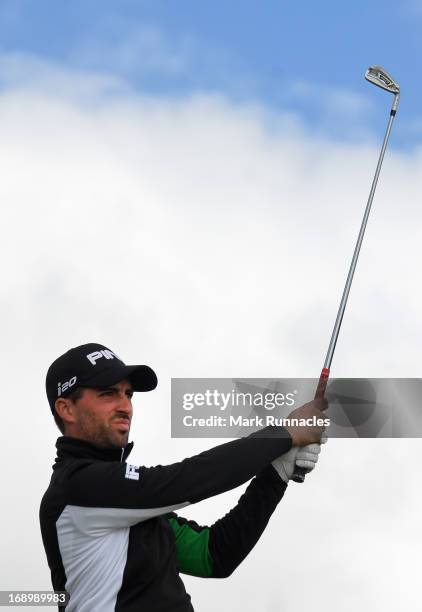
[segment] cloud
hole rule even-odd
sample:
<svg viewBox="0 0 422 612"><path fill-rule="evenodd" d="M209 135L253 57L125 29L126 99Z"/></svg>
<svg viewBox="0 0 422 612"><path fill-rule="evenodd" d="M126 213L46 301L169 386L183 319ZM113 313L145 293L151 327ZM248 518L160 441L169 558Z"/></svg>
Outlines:
<svg viewBox="0 0 422 612"><path fill-rule="evenodd" d="M2 221L1 260L2 349L5 356L1 444L3 507L1 564L3 588L51 588L37 525L38 504L49 478L56 432L44 395L43 382L48 364L66 348L88 341L103 342L129 361L151 363L160 374L158 392L136 398L134 460L144 464L167 463L195 453L219 441L170 440L169 384L171 376L314 376L320 371L379 151L367 142L346 143L306 134L299 115L271 113L254 104L235 105L222 96L200 95L176 99L136 95L124 83L94 73L89 76L52 66L2 57L0 65L8 66L0 97L0 146ZM290 486L262 541L235 577L216 586L187 578L188 589L204 612L217 607L251 611L263 606L291 610L311 605L315 612L371 606L393 611L417 594L396 585L402 573L416 573L413 538L420 496L411 466L417 465L420 441L342 441L329 442L316 474L303 488ZM387 154L333 366L336 376L420 376L421 293L417 281L421 257L419 196L421 185L422 152L401 153L391 148ZM236 491L188 510L199 522L212 521L225 513L241 491ZM387 547L394 546L404 565L393 564ZM33 65L44 78L31 78ZM16 533L25 544L16 549Z"/></svg>
<svg viewBox="0 0 422 612"><path fill-rule="evenodd" d="M71 102L78 105L102 102L116 94L120 97L125 93L129 93L130 88L124 80L114 75L98 72L85 73L80 70L69 68L64 69L59 63L48 62L38 57L20 52L15 52L0 55L0 88L9 95L13 92L20 92L20 97L25 98L25 91L33 98L52 97L56 102L59 98L64 102Z"/></svg>
<svg viewBox="0 0 422 612"><path fill-rule="evenodd" d="M288 85L287 90L290 95L299 98L307 98L311 97L314 104L326 107L327 111L332 111L339 113L349 114L350 113L360 115L367 111L371 106L367 99L362 95L356 94L354 91L343 88L335 88L302 80L294 80Z"/></svg>
<svg viewBox="0 0 422 612"><path fill-rule="evenodd" d="M302 79L287 80L283 86L283 97L286 104L301 111L302 115L306 120L307 129L320 136L327 135L331 140L360 142L370 137L371 133L368 122L368 117L372 117L374 109L373 104L366 95L358 94L351 88L342 88Z"/></svg>
<svg viewBox="0 0 422 612"><path fill-rule="evenodd" d="M163 31L155 24L133 23L115 15L104 17L100 29L97 33L91 31L89 38L81 39L70 53L70 61L76 65L90 69L96 69L107 66L107 70L129 77L155 74L160 76L173 77L179 76L187 71L191 62L192 52L191 43L188 36L182 37L176 41L169 41ZM112 19L112 37L106 20Z"/></svg>

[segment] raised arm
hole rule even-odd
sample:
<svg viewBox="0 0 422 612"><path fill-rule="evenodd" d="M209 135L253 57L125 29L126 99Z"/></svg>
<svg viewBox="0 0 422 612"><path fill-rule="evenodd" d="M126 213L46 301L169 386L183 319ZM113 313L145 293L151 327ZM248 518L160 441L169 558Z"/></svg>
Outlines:
<svg viewBox="0 0 422 612"><path fill-rule="evenodd" d="M113 462L98 462L92 463L76 460L69 466L65 484L67 503L75 506L135 510L142 510L142 513L120 513L124 525L127 517L130 522L149 518L221 493L236 487L249 480L277 457L291 449L292 440L287 431L280 428L267 428L248 437L226 443L174 464L164 466L160 465L154 467L134 466L125 463Z"/></svg>
<svg viewBox="0 0 422 612"><path fill-rule="evenodd" d="M223 517L210 526L199 526L196 522L187 520L173 513L167 516L173 530L175 538L179 570L183 573L203 577L223 578L229 576L244 559L252 549L259 539L268 523L269 519L286 490L287 485L279 476L273 466L268 466L251 482L235 507Z"/></svg>

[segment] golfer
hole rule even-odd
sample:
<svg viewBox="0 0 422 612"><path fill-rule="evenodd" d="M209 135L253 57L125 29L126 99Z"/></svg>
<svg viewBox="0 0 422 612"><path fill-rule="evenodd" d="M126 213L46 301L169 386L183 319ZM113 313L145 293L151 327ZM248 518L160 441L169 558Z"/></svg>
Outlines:
<svg viewBox="0 0 422 612"><path fill-rule="evenodd" d="M50 483L41 501L40 512L41 531L54 590L70 594L66 612L193 612L193 606L179 574L210 578L228 577L249 553L260 537L286 488L296 463L312 470L319 456L322 427L269 427L244 438L226 443L172 465L149 467L133 465L127 461L134 444L128 440L133 411L132 393L153 390L158 382L154 371L146 365L127 366L114 352L102 345L91 343L71 349L54 361L47 372L46 389L51 410L62 435L56 442L57 454ZM202 526L175 513L182 508L236 487L254 478L234 508L211 526ZM326 408L325 400L315 400L293 411L290 416L297 418L322 417L321 410Z"/></svg>

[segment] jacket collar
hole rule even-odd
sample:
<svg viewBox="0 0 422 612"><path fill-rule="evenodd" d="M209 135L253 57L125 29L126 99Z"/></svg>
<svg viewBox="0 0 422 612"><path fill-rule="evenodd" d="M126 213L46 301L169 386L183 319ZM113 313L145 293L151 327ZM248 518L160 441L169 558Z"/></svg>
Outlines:
<svg viewBox="0 0 422 612"><path fill-rule="evenodd" d="M77 458L89 458L104 461L117 461L122 462L126 460L132 449L134 444L133 442L128 443L124 448L102 448L84 440L67 436L60 436L56 442L57 454L56 463L68 457Z"/></svg>

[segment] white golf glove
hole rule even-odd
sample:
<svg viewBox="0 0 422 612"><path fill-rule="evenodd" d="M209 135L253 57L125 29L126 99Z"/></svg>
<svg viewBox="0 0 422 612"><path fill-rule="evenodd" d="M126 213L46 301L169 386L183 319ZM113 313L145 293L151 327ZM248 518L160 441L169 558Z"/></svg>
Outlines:
<svg viewBox="0 0 422 612"><path fill-rule="evenodd" d="M302 447L296 447L292 448L286 453L282 455L273 461L272 464L282 480L287 483L293 475L296 465L311 471L314 469L321 451L321 445L327 442L327 437L325 432L321 438L321 444L315 443Z"/></svg>

